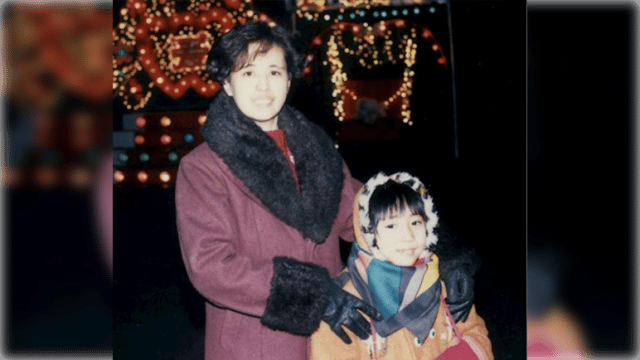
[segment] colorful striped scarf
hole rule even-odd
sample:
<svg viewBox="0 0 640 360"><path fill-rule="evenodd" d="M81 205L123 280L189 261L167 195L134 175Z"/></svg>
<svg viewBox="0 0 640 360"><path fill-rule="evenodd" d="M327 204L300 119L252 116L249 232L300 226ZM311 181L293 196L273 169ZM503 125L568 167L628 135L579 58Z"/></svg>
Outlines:
<svg viewBox="0 0 640 360"><path fill-rule="evenodd" d="M423 342L428 335L434 323L439 307L441 289L440 282L436 281L422 293L418 294L429 265L424 258L419 259L414 266L408 267L399 266L377 259L354 243L347 262L350 276L356 289L366 302L375 306L384 315L384 320L377 322L373 321L377 334L386 337L403 327L407 328L419 339Z"/></svg>

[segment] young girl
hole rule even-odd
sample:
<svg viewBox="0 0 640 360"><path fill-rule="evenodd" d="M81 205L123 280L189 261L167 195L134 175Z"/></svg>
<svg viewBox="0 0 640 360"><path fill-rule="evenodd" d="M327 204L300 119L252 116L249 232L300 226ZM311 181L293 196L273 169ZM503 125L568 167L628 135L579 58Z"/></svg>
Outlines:
<svg viewBox="0 0 640 360"><path fill-rule="evenodd" d="M418 179L402 172L389 176L379 173L367 182L357 195L354 204L354 228L356 232L356 241L349 256L347 267L337 279L345 290L361 298L378 309L383 314L384 320L372 321L371 336L365 340L356 339L351 332L347 331L353 341L351 345L334 341L334 336L324 324L312 335L311 359L403 359L493 359L491 345L484 322L477 314L473 306L466 320L457 322L453 319L445 302L447 291L445 284L440 278L438 267L439 259L432 251L438 239L435 232L438 221L431 197Z"/></svg>

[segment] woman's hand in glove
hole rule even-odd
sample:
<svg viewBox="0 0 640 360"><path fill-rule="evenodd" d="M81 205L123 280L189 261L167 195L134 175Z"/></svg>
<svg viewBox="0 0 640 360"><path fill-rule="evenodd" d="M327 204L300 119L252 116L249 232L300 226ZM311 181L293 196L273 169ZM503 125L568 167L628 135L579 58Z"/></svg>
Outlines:
<svg viewBox="0 0 640 360"><path fill-rule="evenodd" d="M368 338L369 334L370 324L363 315L364 314L377 321L382 320L382 316L376 309L354 296L345 291L331 278L327 269L318 265L284 257L275 257L274 262L274 274L271 281L271 288L265 312L261 319L261 323L270 329L289 332L293 334L309 336L318 328L321 321L325 321L336 334L347 344L352 342L344 331L343 326L349 329L362 339Z"/></svg>
<svg viewBox="0 0 640 360"><path fill-rule="evenodd" d="M443 277L447 292L446 302L449 306L449 308L454 319L457 322L461 320L466 321L473 305L474 295L474 278L464 265L461 265L448 271Z"/></svg>
<svg viewBox="0 0 640 360"><path fill-rule="evenodd" d="M332 281L328 288L328 296L329 302L321 319L327 323L335 334L341 338L344 343L350 344L351 340L344 331L342 327L343 326L349 329L361 339L367 339L370 335L370 323L359 311L367 315L371 318L377 321L383 320L382 314L373 307L344 290Z"/></svg>

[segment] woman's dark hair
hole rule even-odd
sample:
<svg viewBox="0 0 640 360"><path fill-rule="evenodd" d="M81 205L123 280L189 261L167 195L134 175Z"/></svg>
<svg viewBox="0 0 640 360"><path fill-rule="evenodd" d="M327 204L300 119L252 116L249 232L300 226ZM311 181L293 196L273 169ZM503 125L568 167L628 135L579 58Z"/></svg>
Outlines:
<svg viewBox="0 0 640 360"><path fill-rule="evenodd" d="M283 49L290 78L294 79L300 76L302 69L302 57L295 47L292 36L288 31L279 26L270 26L266 24L257 22L251 22L233 29L216 41L208 55L207 64L207 69L214 80L221 83L228 78L231 73L244 67L252 61L256 55L268 52L275 44ZM248 53L249 44L258 42L259 46L253 54Z"/></svg>
<svg viewBox="0 0 640 360"><path fill-rule="evenodd" d="M423 200L419 193L414 190L409 186L390 180L384 184L376 188L371 195L369 202L369 218L372 232L376 231L378 223L384 219L403 210L407 210L413 215L420 215L426 221L428 220L424 206Z"/></svg>

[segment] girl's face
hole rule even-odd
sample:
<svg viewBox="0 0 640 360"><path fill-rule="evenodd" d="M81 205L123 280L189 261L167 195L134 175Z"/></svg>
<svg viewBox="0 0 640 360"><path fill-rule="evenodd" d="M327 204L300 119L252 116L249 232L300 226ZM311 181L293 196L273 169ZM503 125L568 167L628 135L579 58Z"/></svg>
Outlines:
<svg viewBox="0 0 640 360"><path fill-rule="evenodd" d="M277 117L286 100L290 84L284 52L280 46L274 45L265 53L259 54L246 66L230 74L229 79L223 83L223 87L228 96L233 98L236 105L243 114L254 121L264 131L277 130ZM259 45L255 43L250 43L248 49L248 54L253 54Z"/></svg>
<svg viewBox="0 0 640 360"><path fill-rule="evenodd" d="M427 241L426 225L424 220L421 215L413 215L405 208L400 211L394 213L378 222L375 235L377 245L380 251L387 259L390 263L400 266L413 266L425 248Z"/></svg>

